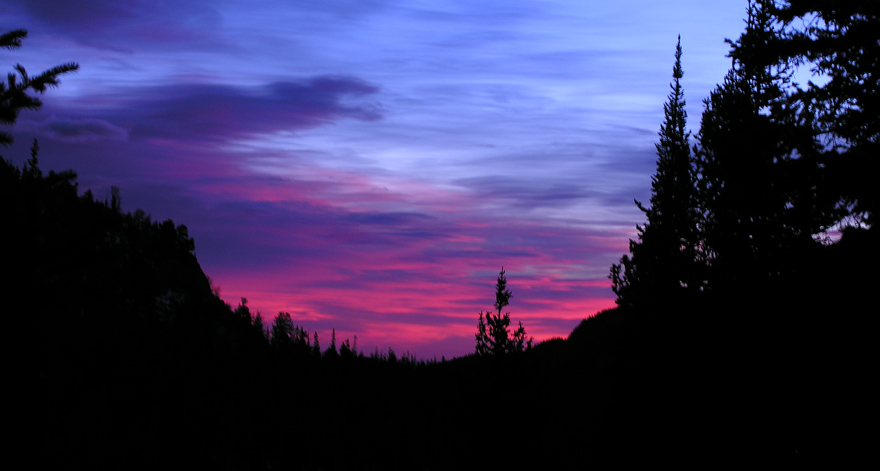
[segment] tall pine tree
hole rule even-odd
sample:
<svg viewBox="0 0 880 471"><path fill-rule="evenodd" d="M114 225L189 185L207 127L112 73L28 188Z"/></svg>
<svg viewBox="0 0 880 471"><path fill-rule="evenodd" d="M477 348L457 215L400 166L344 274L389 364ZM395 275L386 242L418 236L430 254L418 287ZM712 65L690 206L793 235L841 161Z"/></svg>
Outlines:
<svg viewBox="0 0 880 471"><path fill-rule="evenodd" d="M689 142L690 133L686 129L687 118L683 88L680 81L683 76L681 61L682 50L679 36L668 100L664 107L664 120L659 132L660 141L655 145L658 158L656 172L652 179L652 194L649 208L635 200L637 207L646 214L647 222L638 227L638 240L630 240L630 255L623 255L620 264L612 265L611 272L612 288L618 297L617 303L622 306L630 306L676 295L684 288L691 290L699 290L702 283L697 254L698 240L697 229L699 217Z"/></svg>

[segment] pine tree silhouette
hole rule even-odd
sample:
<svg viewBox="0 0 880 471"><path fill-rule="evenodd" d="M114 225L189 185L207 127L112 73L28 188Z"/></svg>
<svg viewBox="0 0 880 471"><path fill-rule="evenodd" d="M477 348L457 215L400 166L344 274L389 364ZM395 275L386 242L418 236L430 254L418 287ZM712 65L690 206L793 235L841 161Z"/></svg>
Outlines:
<svg viewBox="0 0 880 471"><path fill-rule="evenodd" d="M619 305L625 306L654 301L659 297L666 297L683 288L697 291L702 285L698 259L698 226L700 218L697 201L689 142L690 133L686 129L687 118L683 88L680 81L683 76L681 61L682 50L680 36L676 48L673 80L670 84L671 91L664 107L664 121L659 131L660 141L655 145L658 157L656 174L652 177L652 196L648 208L638 201L634 202L647 218L645 225L638 226L638 240L630 240L630 255L624 255L619 264L613 265L609 277Z"/></svg>
<svg viewBox="0 0 880 471"><path fill-rule="evenodd" d="M511 336L509 328L510 322L509 312L502 314L502 310L507 306L512 295L511 291L507 287L507 282L503 266L496 281L496 300L494 306L498 313L486 312L484 322L484 314L481 310L478 325L478 331L476 335L476 355L481 356L489 355L500 356L515 352L520 352L531 347L533 338L526 339L526 332L520 321L518 329Z"/></svg>

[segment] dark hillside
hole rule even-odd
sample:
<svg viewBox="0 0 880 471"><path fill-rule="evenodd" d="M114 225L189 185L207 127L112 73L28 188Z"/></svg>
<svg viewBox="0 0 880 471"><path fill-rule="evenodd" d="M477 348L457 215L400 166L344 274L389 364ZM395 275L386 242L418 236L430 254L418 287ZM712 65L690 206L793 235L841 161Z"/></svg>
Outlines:
<svg viewBox="0 0 880 471"><path fill-rule="evenodd" d="M22 170L2 163L3 220L8 222L6 266L16 274L9 285L12 312L20 312L32 335L25 345L25 394L33 412L28 435L37 437L35 455L47 468L75 463L95 468L185 467L247 469L459 469L466 462L490 469L672 459L706 463L731 454L742 459L769 457L788 462L826 456L843 448L855 452L868 443L848 426L867 402L872 368L870 329L862 302L871 299L871 277L837 277L876 263L872 231L849 232L838 245L822 247L783 284L716 292L696 300L608 310L583 321L568 338L547 341L523 353L498 358L469 356L435 364L383 355L367 357L345 348L318 356L305 344L270 342L244 305L233 311L213 294L184 226L155 222L143 213L121 213L116 192L106 201L96 201L91 194L78 195L73 172L42 174L34 160ZM473 449L506 451L473 453Z"/></svg>
<svg viewBox="0 0 880 471"><path fill-rule="evenodd" d="M195 424L218 419L217 409L236 392L221 383L233 376L238 380L249 374L248 357L259 349L259 337L250 336L249 323L234 318L232 311L215 296L194 255L194 244L184 226L175 226L171 221L155 222L143 213L121 213L116 191L108 202L96 201L90 193L78 195L73 171L43 175L34 158L22 170L3 162L0 170L5 247L4 266L13 275L7 285L12 312L20 313L28 332L34 333L23 346L26 363L25 395L35 404L33 420L29 421L41 437L36 454L49 463L68 461L78 456L98 464L125 463L133 449L156 448L151 457L171 456L176 446L191 447Z"/></svg>
<svg viewBox="0 0 880 471"><path fill-rule="evenodd" d="M621 443L630 440L658 456L700 458L713 462L724 455L738 459L769 458L787 463L805 463L814 460L851 460L871 449L866 437L855 426L872 400L866 372L874 370L873 319L865 315L877 301L870 293L877 279L862 270L877 263L876 230L850 230L838 244L816 248L813 254L793 265L797 274L771 286L748 284L709 294L695 300L605 311L584 321L571 333L566 346L574 364L594 364L611 375L616 418L631 424L615 430Z"/></svg>
<svg viewBox="0 0 880 471"><path fill-rule="evenodd" d="M17 347L9 388L19 392L11 407L25 419L11 425L29 469L246 469L263 470L560 469L670 463L712 468L733 463L793 466L827 461L838 469L874 451L874 426L878 236L873 224L876 189L867 162L877 157L877 36L877 2L750 2L745 34L731 44L732 66L726 78L705 101L701 130L693 137L686 127L681 43L677 48L650 203L636 203L647 219L609 277L619 306L586 319L565 339L554 339L531 347L522 325L515 331L503 310L511 296L502 269L496 287L496 313L480 314L474 355L437 363L389 352L366 355L345 341L322 350L317 338L280 312L272 321L250 312L245 299L234 309L216 296L196 257L195 244L184 225L153 221L145 212L123 213L117 189L103 201L78 190L74 172L42 172L35 141L31 158L21 169L0 158L0 183L6 336ZM30 77L20 65L0 86L0 124L13 125L20 110L39 108L38 94L78 67L73 62ZM788 70L814 60L827 83L800 89L789 80ZM17 49L27 32L19 30L0 35L0 48ZM0 132L0 145L11 143L12 135Z"/></svg>
<svg viewBox="0 0 880 471"><path fill-rule="evenodd" d="M470 357L434 364L390 356L366 357L345 348L316 357L311 349L269 341L243 305L234 311L215 296L194 255L194 243L183 226L153 221L142 212L122 213L117 191L106 201L98 201L89 193L78 195L74 172L43 174L35 158L22 169L2 164L3 220L16 230L7 231L7 266L16 271L10 287L15 312L25 312L30 331L38 333L24 345L26 397L34 413L28 424L40 467L84 466L115 469L183 467L240 469L457 469L467 462L486 465L565 464L603 453L607 429L613 418L611 364L583 361L569 353L566 340L558 339L541 344L526 353L499 359ZM510 453L471 455L475 446L505 450L513 439L529 445ZM504 433L486 431L494 421L503 425Z"/></svg>

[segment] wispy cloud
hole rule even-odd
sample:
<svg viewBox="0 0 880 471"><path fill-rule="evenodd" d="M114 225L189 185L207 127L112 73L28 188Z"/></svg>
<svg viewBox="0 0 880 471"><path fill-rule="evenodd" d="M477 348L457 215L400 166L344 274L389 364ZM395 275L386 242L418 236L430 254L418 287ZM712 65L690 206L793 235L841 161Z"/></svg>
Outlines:
<svg viewBox="0 0 880 471"><path fill-rule="evenodd" d="M400 2L395 0L235 1L50 0L42 2L10 0L0 5L0 28L28 28L31 34L21 51L0 51L2 63L23 62L31 71L74 59L82 69L46 96L42 111L23 113L14 131L19 140L3 154L19 163L27 158L30 139L39 138L44 167L77 169L82 187L103 196L112 184L122 188L123 206L186 224L197 243L199 261L230 303L243 296L268 317L285 310L299 323L326 336L335 327L343 338L358 335L361 348L390 347L423 355L461 355L472 349L477 311L493 306L493 280L504 264L514 294L510 313L538 338L566 335L578 320L613 304L607 277L609 265L620 257L643 217L631 200L648 198L655 159L654 144L668 90L676 36L683 35L685 84L692 129L697 126L701 100L729 67L723 38L738 35L745 6L738 1L674 0L657 4L627 0L611 3L509 1Z"/></svg>

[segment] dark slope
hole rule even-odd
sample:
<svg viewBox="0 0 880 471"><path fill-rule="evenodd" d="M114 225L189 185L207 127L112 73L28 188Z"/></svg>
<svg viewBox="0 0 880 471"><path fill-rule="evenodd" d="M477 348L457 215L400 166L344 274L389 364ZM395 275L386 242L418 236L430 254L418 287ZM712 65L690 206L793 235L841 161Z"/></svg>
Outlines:
<svg viewBox="0 0 880 471"><path fill-rule="evenodd" d="M29 414L23 424L30 455L49 466L66 463L123 468L160 463L184 450L198 450L203 442L213 440L210 424L222 419L223 411L248 398L234 384L253 374L260 339L213 292L194 255L194 244L184 226L175 226L171 221L155 222L141 212L130 214L120 212L116 195L108 202L95 201L90 193L79 196L73 172L42 174L34 161L22 170L3 162L0 166L0 216L4 223L4 271L11 275L5 285L8 312L16 318L18 333L25 333L18 352L23 359L24 379L20 390Z"/></svg>
<svg viewBox="0 0 880 471"><path fill-rule="evenodd" d="M5 270L14 275L5 287L12 324L6 334L25 333L21 347L23 419L20 434L37 468L83 466L112 469L465 469L584 468L608 463L659 462L722 463L759 458L791 463L867 449L866 439L853 431L868 403L873 366L871 332L863 302L871 302L875 278L844 276L876 263L872 232L853 232L803 262L798 277L776 286L752 286L686 303L667 300L649 310L613 309L584 320L567 338L545 342L522 354L499 358L470 356L434 364L359 355L347 350L316 356L303 346L272 344L252 326L248 310L233 310L216 297L194 254L194 244L185 227L119 211L117 196L104 203L78 194L73 173L43 175L34 165L19 170L4 162L0 167Z"/></svg>

